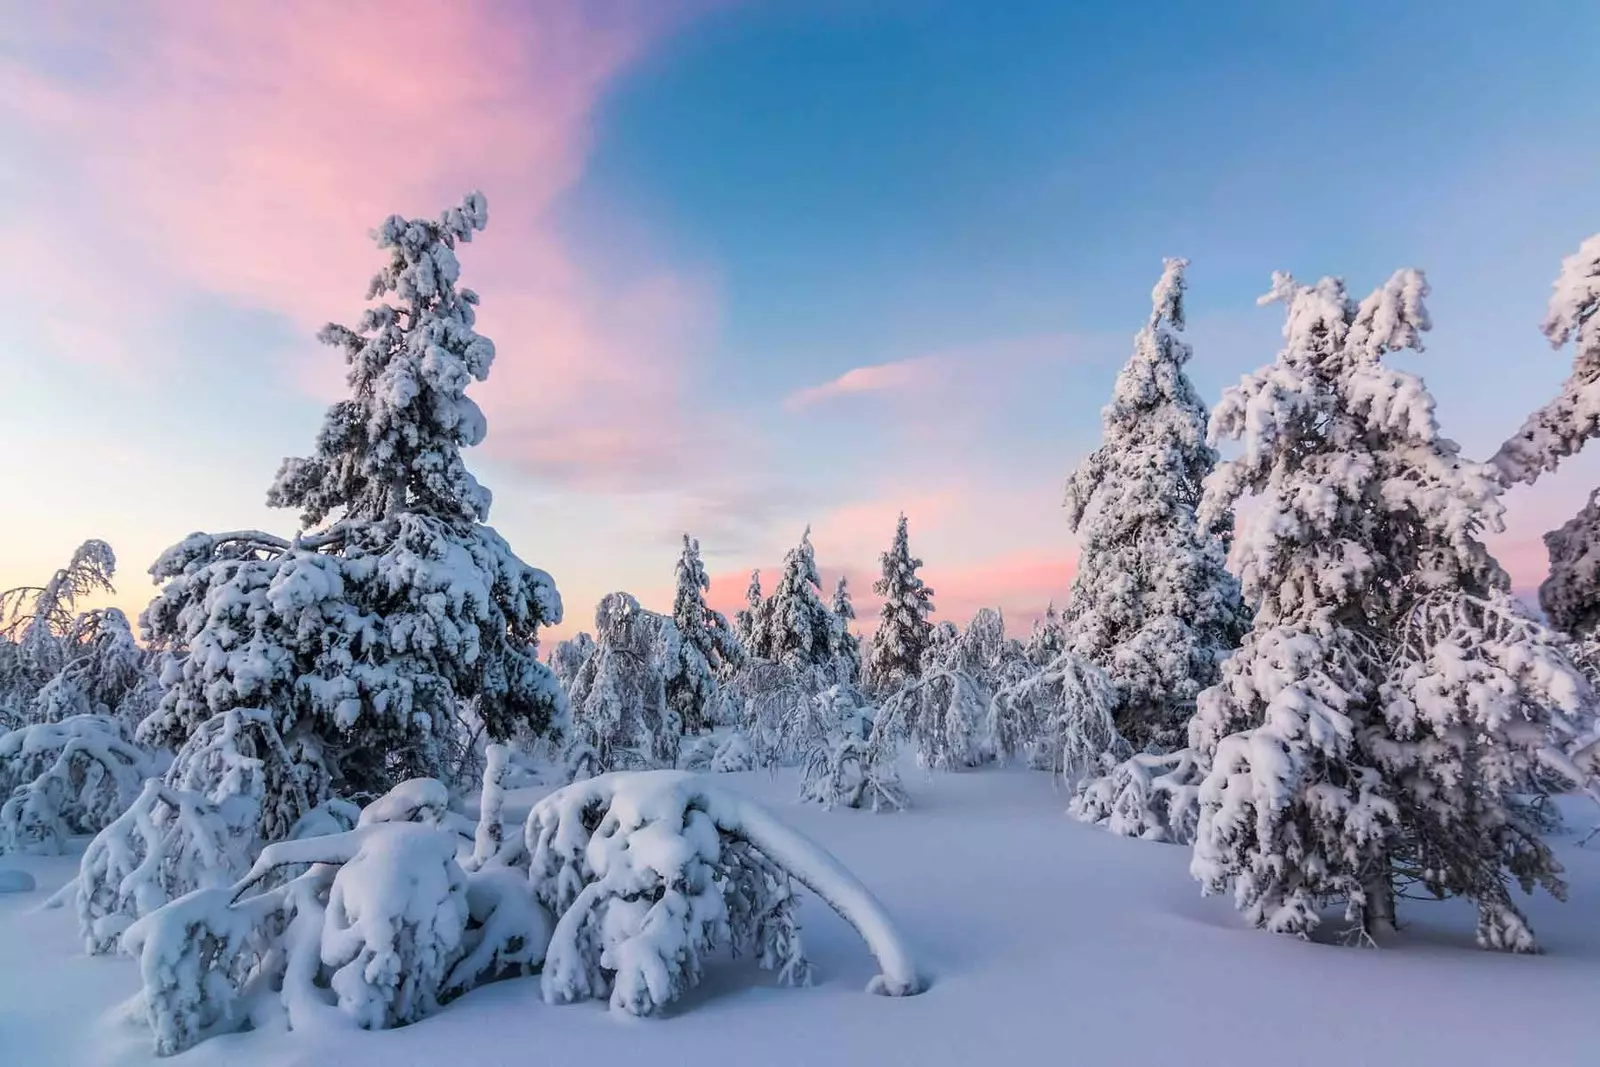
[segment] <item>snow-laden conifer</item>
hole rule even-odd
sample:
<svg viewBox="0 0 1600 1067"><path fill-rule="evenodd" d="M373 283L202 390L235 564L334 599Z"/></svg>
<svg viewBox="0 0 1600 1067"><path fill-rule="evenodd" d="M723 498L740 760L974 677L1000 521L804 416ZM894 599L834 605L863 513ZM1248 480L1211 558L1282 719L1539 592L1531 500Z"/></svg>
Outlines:
<svg viewBox="0 0 1600 1067"><path fill-rule="evenodd" d="M735 633L741 647L748 656L765 659L769 657L769 639L766 618L766 604L761 585L759 568L751 572L746 594L746 606L735 613Z"/></svg>
<svg viewBox="0 0 1600 1067"><path fill-rule="evenodd" d="M856 616L846 576L841 575L836 584L830 607L834 621L834 630L832 654L839 665L841 682L853 686L859 681L862 667L860 641L859 637L851 631L850 626Z"/></svg>
<svg viewBox="0 0 1600 1067"><path fill-rule="evenodd" d="M874 811L903 809L910 804L896 769L899 746L892 730L876 730L877 709L853 686L844 682L826 688L810 701L797 705L786 728L800 763L800 798L829 808L840 806L858 808L867 807Z"/></svg>
<svg viewBox="0 0 1600 1067"><path fill-rule="evenodd" d="M1137 749L1151 744L1167 749L1180 742L1197 694L1215 680L1219 663L1237 643L1244 625L1237 581L1226 570L1226 548L1221 531L1232 525L1223 514L1215 527L1203 527L1196 519L1202 484L1217 460L1206 440L1206 411L1183 369L1192 352L1183 338L1186 259L1169 259L1153 292L1150 318L1136 336L1134 353L1118 376L1111 401L1102 411L1103 442L1072 474L1064 496L1069 523L1080 539L1079 563L1064 618L1067 647L1108 672L1120 691L1119 730Z"/></svg>
<svg viewBox="0 0 1600 1067"><path fill-rule="evenodd" d="M1558 396L1530 417L1517 434L1503 444L1494 461L1510 482L1532 483L1600 432L1600 234L1595 234L1564 261L1553 288L1542 330L1557 350L1571 342L1574 350L1573 369ZM1592 644L1600 624L1600 493L1598 489L1574 518L1545 536L1550 562L1549 575L1539 590L1540 602L1551 624Z"/></svg>
<svg viewBox="0 0 1600 1067"><path fill-rule="evenodd" d="M137 796L144 779L160 770L158 756L134 742L120 720L101 715L79 715L55 722L37 723L0 734L0 850L51 854L62 852L70 835L97 832L122 814Z"/></svg>
<svg viewBox="0 0 1600 1067"><path fill-rule="evenodd" d="M1201 694L1190 732L1191 745L1210 762L1201 786L1192 871L1209 892L1231 888L1238 907L1260 927L1306 936L1327 903L1342 902L1367 936L1380 934L1393 923L1395 895L1412 884L1473 899L1479 910L1479 943L1492 948L1531 950L1532 936L1507 891L1508 880L1561 892L1557 865L1517 796L1541 763L1578 775L1560 752L1561 740L1585 730L1587 692L1556 638L1520 612L1480 535L1501 528L1500 484L1490 466L1469 461L1437 430L1431 397L1420 378L1383 365L1384 354L1421 345L1428 285L1419 271L1400 271L1358 306L1331 277L1309 287L1279 274L1267 299L1288 305L1284 347L1276 360L1228 391L1212 419L1212 435L1239 440L1243 454L1219 467L1207 483L1203 514L1220 515L1247 491L1257 499L1239 535L1238 556L1245 596L1259 606L1253 628L1214 686Z"/></svg>
<svg viewBox="0 0 1600 1067"><path fill-rule="evenodd" d="M764 608L768 639L765 657L775 661L791 661L802 665L828 669L834 666L837 643L837 619L822 599L822 588L808 526L799 544L786 553L778 583Z"/></svg>
<svg viewBox="0 0 1600 1067"><path fill-rule="evenodd" d="M974 767L1015 751L1007 743L1012 735L1008 718L1004 738L996 734L990 708L996 694L1033 671L1020 642L1006 636L1003 617L991 607L978 610L964 632L942 623L924 651L918 672L883 700L878 719L880 734L910 739L920 764L928 769L953 770Z"/></svg>
<svg viewBox="0 0 1600 1067"><path fill-rule="evenodd" d="M698 541L685 534L682 553L676 567L676 587L672 617L678 631L680 663L668 682L667 695L686 733L698 733L709 727L708 708L715 696L719 676L736 667L742 656L742 650L725 616L707 605L704 597L711 584L702 561Z"/></svg>
<svg viewBox="0 0 1600 1067"><path fill-rule="evenodd" d="M879 625L873 633L866 668L869 687L875 694L886 695L901 687L907 680L918 676L924 654L931 640L934 590L927 587L918 573L923 561L910 554L907 517L902 513L898 518L894 538L889 549L880 555L881 577L874 583L873 590L882 600Z"/></svg>
<svg viewBox="0 0 1600 1067"><path fill-rule="evenodd" d="M1038 666L1042 667L1050 663L1065 649L1066 633L1064 623L1050 600L1043 616L1033 622L1025 648L1029 661Z"/></svg>
<svg viewBox="0 0 1600 1067"><path fill-rule="evenodd" d="M1600 433L1600 233L1585 240L1576 253L1564 259L1552 292L1542 329L1552 346L1559 349L1570 342L1574 349L1573 369L1557 397L1528 418L1521 430L1501 446L1493 461L1511 482L1533 483L1542 473L1555 469L1562 460L1578 451L1586 441Z"/></svg>
<svg viewBox="0 0 1600 1067"><path fill-rule="evenodd" d="M343 351L350 396L329 408L311 457L286 460L268 494L269 504L299 509L306 531L290 541L255 531L193 535L164 552L151 571L164 586L140 621L155 645L183 654L161 707L142 725L140 735L176 748L209 717L235 707L266 708L294 759L310 764L305 781L327 782L340 793L373 795L414 774L444 773L453 736L464 712L496 739L553 729L563 697L550 671L535 658L537 629L561 620L560 600L550 576L523 563L495 531L484 525L491 497L462 464L461 450L483 440L486 422L465 390L488 375L496 350L474 327L478 295L458 285L457 247L487 224L483 196L474 193L433 221L389 217L375 235L388 260L367 291L377 301L354 329L330 324L319 337Z"/></svg>

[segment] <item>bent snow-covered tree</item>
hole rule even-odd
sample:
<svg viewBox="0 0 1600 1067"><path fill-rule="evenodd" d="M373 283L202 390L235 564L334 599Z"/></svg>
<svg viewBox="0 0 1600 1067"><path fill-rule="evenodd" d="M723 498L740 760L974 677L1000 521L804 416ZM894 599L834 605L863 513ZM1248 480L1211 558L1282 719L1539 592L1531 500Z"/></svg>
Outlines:
<svg viewBox="0 0 1600 1067"><path fill-rule="evenodd" d="M74 620L64 640L63 664L55 676L45 683L35 698L32 717L37 722L54 722L78 715L91 714L116 718L132 730L158 704L161 694L155 656L137 643L126 615L116 607L85 611Z"/></svg>
<svg viewBox="0 0 1600 1067"><path fill-rule="evenodd" d="M210 717L238 706L265 709L303 773L309 803L320 803L322 782L344 795L377 795L409 775L443 773L446 752L465 710L495 738L548 732L558 720L564 698L550 671L536 657L536 631L561 619L561 603L550 575L524 564L488 525L490 495L465 468L460 451L483 441L486 421L465 390L489 374L495 346L474 329L478 295L458 285L457 247L487 224L485 199L474 193L433 221L389 217L375 235L388 259L367 294L377 300L354 329L330 324L319 338L343 351L350 396L329 408L311 457L286 460L268 494L269 504L299 509L305 532L289 540L254 531L193 535L161 554L151 572L164 586L141 620L152 643L184 654L162 704L141 727L141 735L176 748Z"/></svg>
<svg viewBox="0 0 1600 1067"><path fill-rule="evenodd" d="M1508 881L1560 893L1559 868L1517 796L1541 764L1576 775L1560 752L1563 740L1587 731L1587 693L1556 637L1520 612L1480 535L1501 528L1500 483L1489 465L1467 461L1437 429L1431 397L1420 378L1383 365L1384 354L1421 345L1427 284L1419 271L1400 271L1358 306L1331 277L1309 287L1280 274L1267 298L1287 305L1284 347L1276 360L1227 392L1212 419L1212 433L1240 441L1241 457L1219 466L1207 484L1203 510L1215 518L1247 491L1257 498L1240 534L1238 558L1246 598L1259 606L1253 628L1214 686L1201 694L1189 739L1210 765L1201 785L1192 870L1208 892L1232 888L1236 904L1256 925L1305 937L1318 923L1322 906L1339 901L1368 937L1393 925L1395 896L1416 883L1437 895L1464 895L1478 905L1478 940L1486 947L1529 951L1533 937L1508 894Z"/></svg>
<svg viewBox="0 0 1600 1067"><path fill-rule="evenodd" d="M1192 351L1183 338L1186 259L1169 259L1153 292L1151 317L1136 336L1134 354L1118 376L1111 401L1102 411L1103 442L1072 474L1064 496L1068 520L1081 542L1079 564L1064 618L1067 647L1108 672L1119 691L1118 730L1136 748L1169 749L1180 743L1197 694L1215 681L1221 660L1236 646L1246 624L1237 581L1226 569L1226 538L1231 532L1231 515L1221 514L1207 527L1196 519L1203 483L1218 458L1206 440L1207 412L1184 371Z"/></svg>
<svg viewBox="0 0 1600 1067"><path fill-rule="evenodd" d="M1553 346L1559 349L1570 342L1574 349L1573 370L1558 396L1530 417L1517 434L1503 444L1493 461L1509 481L1531 484L1600 433L1600 234L1595 234L1564 262L1553 288L1542 330ZM1540 603L1552 624L1592 644L1600 628L1600 490L1594 491L1576 517L1544 538L1550 557L1550 573L1540 589Z"/></svg>
<svg viewBox="0 0 1600 1067"><path fill-rule="evenodd" d="M111 582L117 562L110 546L102 540L83 541L66 565L41 586L16 587L0 593L0 728L12 728L35 718L33 705L41 689L62 669L69 657L79 600L97 593L114 591Z"/></svg>
<svg viewBox="0 0 1600 1067"><path fill-rule="evenodd" d="M910 554L907 517L902 513L897 520L896 532L890 548L880 555L881 577L874 583L873 590L882 600L879 624L871 640L866 669L867 685L872 692L881 696L892 693L920 673L923 657L932 639L933 590L927 587L917 572L923 562Z"/></svg>
<svg viewBox="0 0 1600 1067"><path fill-rule="evenodd" d="M680 633L670 617L644 610L630 594L619 592L606 595L596 608L594 651L579 669L570 686L571 738L566 760L569 774L578 779L616 770L633 770L676 766L684 731L679 712L669 695L683 665Z"/></svg>
<svg viewBox="0 0 1600 1067"><path fill-rule="evenodd" d="M541 979L545 999L552 1003L607 996L612 1009L636 1015L652 1015L698 984L705 959L720 946L751 953L762 967L777 971L781 981L805 984L811 971L801 943L792 880L810 889L858 931L882 969L868 990L892 996L916 995L927 982L886 912L868 889L828 853L751 802L700 777L673 770L610 775L571 785L539 801L528 814L524 833L535 897L557 918Z"/></svg>

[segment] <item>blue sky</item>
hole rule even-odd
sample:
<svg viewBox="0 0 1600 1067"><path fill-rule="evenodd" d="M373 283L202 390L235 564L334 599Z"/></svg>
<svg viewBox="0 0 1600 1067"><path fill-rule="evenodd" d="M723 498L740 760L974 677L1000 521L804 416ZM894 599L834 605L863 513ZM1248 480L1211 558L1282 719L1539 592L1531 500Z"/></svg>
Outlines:
<svg viewBox="0 0 1600 1067"><path fill-rule="evenodd" d="M498 494L493 520L526 559L554 572L576 623L613 587L665 599L677 535L686 527L704 538L723 603L743 594L742 569L771 565L810 521L824 569L864 583L901 507L952 616L991 600L1024 617L1065 592L1073 551L1058 509L1060 482L1098 436L1098 415L1166 254L1190 257L1192 373L1207 398L1276 351L1279 312L1253 307L1272 270L1341 274L1362 293L1402 265L1428 270L1436 327L1426 355L1405 360L1433 386L1446 432L1483 456L1558 387L1569 357L1549 351L1536 329L1559 259L1600 226L1600 96L1593 87L1600 9L1568 3L1414 5L846 3L634 4L476 4L429 36L439 54L407 71L417 92L381 88L385 33L400 40L438 12L340 8L340 27L380 38L357 59L314 44L315 5L284 11L280 41L256 42L248 18L138 2L116 33L94 18L20 10L0 54L13 106L0 105L0 227L31 255L0 299L0 369L30 401L12 412L18 439L61 444L8 450L0 469L44 515L7 529L0 586L32 577L86 536L107 536L122 550L130 605L149 595L139 573L161 547L192 529L293 525L260 502L279 457L306 449L339 370L309 337L322 318L354 318L372 257L362 235L384 212L431 213L474 184L490 195L491 231L462 258L501 356L482 393L491 439L472 462ZM1575 510L1600 470L1589 460L1510 500L1512 529L1497 543L1522 584L1538 581L1539 534ZM386 147L445 121L453 135L397 159Z"/></svg>

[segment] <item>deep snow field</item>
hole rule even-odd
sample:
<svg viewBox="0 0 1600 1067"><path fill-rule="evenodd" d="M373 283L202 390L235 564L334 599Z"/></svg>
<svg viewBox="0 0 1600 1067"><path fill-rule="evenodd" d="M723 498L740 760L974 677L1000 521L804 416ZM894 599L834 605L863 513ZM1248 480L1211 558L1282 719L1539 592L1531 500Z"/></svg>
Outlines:
<svg viewBox="0 0 1600 1067"><path fill-rule="evenodd" d="M1187 873L1188 849L1113 837L1064 815L1066 797L1047 775L1017 770L905 776L916 808L896 815L823 809L795 804L793 771L718 776L823 844L865 881L888 907L934 980L923 996L896 1000L863 992L876 967L859 937L809 893L800 912L817 979L809 988L783 988L749 962L718 961L698 988L664 1018L636 1019L611 1015L602 1000L547 1007L535 976L475 990L419 1024L393 1031L254 1032L216 1038L170 1060L156 1060L147 1028L122 1008L140 985L133 960L84 955L71 908L42 910L46 897L75 873L76 859L6 856L0 867L28 869L39 882L35 892L0 895L0 1064L9 1067L145 1064L250 1067L458 1067L719 1064L749 1065L1097 1063L1128 1065L1588 1064L1600 1056L1600 844L1578 849L1576 842L1599 815L1591 804L1569 806L1571 830L1555 840L1571 886L1569 903L1520 896L1547 954L1519 958L1480 951L1473 945L1473 911L1464 905L1402 902L1400 940L1383 951L1301 942L1245 928L1226 899L1203 899ZM538 792L521 790L507 809L526 808Z"/></svg>

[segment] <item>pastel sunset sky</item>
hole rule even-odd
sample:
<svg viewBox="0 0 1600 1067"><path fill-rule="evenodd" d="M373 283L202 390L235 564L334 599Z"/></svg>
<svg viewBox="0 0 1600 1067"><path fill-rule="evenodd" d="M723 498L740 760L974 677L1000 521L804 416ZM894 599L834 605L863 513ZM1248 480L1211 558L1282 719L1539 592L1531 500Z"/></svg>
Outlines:
<svg viewBox="0 0 1600 1067"><path fill-rule="evenodd" d="M135 612L153 593L144 570L162 548L193 530L294 529L296 516L265 507L265 490L283 456L308 452L323 406L342 389L340 356L312 336L329 319L354 322L377 258L367 232L389 213L432 215L475 187L487 193L491 225L461 256L499 357L477 395L490 435L468 461L496 495L491 521L526 560L553 573L568 605L560 635L588 625L601 594L624 588L665 609L681 533L701 538L720 607L740 602L751 566L771 572L809 522L825 579L848 572L867 629L876 561L903 509L943 619L995 604L1022 628L1049 600L1064 601L1076 552L1059 507L1064 476L1099 437L1099 415L1167 254L1190 257L1191 374L1206 398L1275 354L1281 313L1253 306L1273 270L1342 275L1362 294L1404 265L1429 272L1435 328L1426 353L1401 361L1427 377L1447 433L1482 458L1556 390L1570 364L1536 330L1559 260L1600 227L1600 6L1575 2L1083 3L904 0L532 0L494 2L0 0L0 373L4 393L0 589L45 577L87 536L110 540L121 560L118 602ZM1510 528L1494 545L1522 589L1537 585L1545 565L1541 534L1571 515L1600 476L1595 449L1508 502Z"/></svg>

